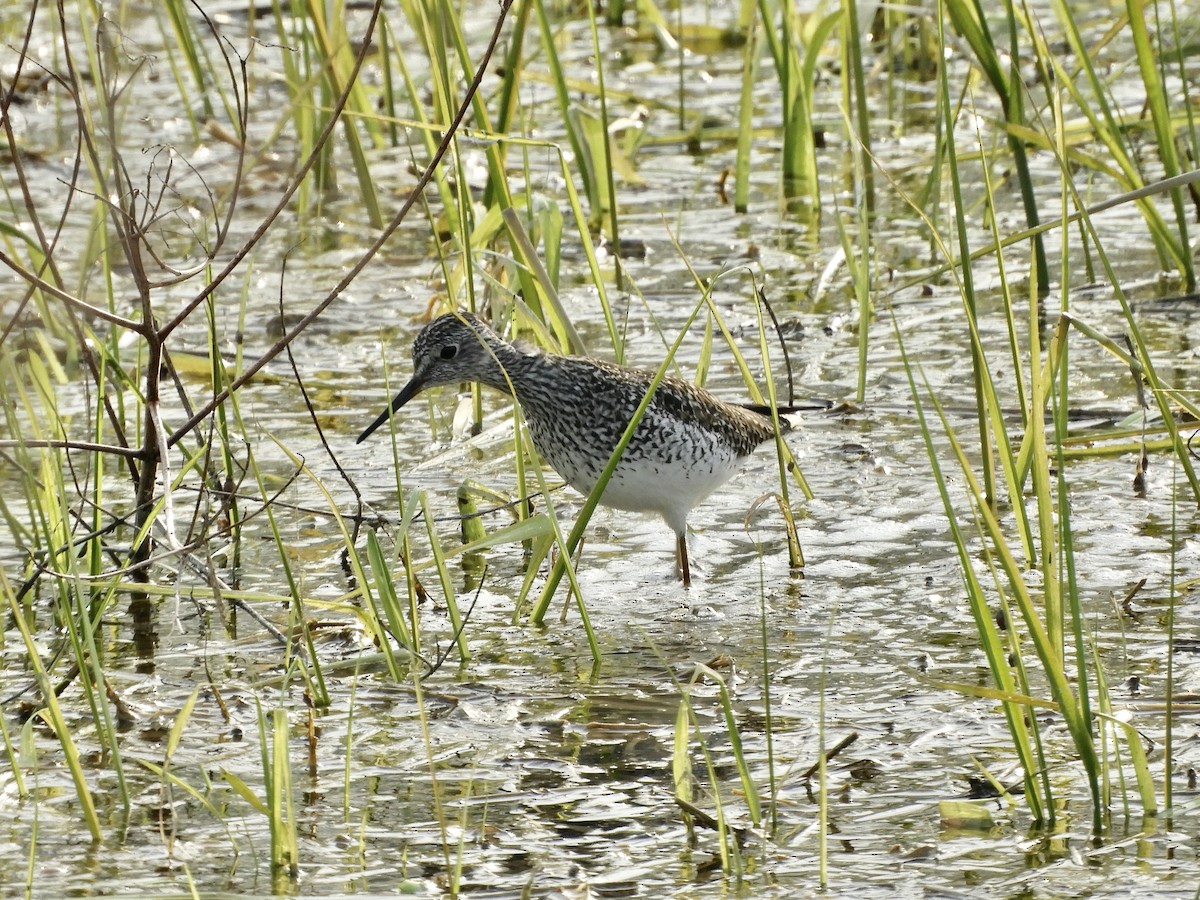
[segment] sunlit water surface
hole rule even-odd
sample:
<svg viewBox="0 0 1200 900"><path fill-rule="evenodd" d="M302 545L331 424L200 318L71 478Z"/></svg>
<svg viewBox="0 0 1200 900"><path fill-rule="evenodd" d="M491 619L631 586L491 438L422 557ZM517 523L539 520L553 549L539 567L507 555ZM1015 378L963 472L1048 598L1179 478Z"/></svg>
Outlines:
<svg viewBox="0 0 1200 900"><path fill-rule="evenodd" d="M628 329L627 362L654 366L675 334L699 297L673 240L704 275L741 264L756 276L787 326L799 396L834 401L833 411L809 413L788 439L815 499L788 485L807 566L790 570L782 519L772 500L747 519L762 494L780 490L771 449L691 517L695 586L685 592L672 576L673 536L658 519L600 510L591 522L578 577L603 656L594 667L576 609L558 599L542 630L512 620L525 566L518 546L488 551L485 576L452 562L460 604L470 605L468 662L448 661L420 687L392 682L350 617L321 610L353 588L339 564L340 539L321 493L300 477L275 515L319 642L331 704L314 712L310 742L297 677L286 681L301 865L297 880L271 879L267 819L230 789L229 773L263 795L258 705L277 703L284 649L244 613L232 638L185 596L155 600L138 623L120 606L109 615L112 686L138 715L124 735L125 775L135 787L128 814L116 802L116 778L107 764L92 772L107 838L89 846L54 736L39 726L30 735L41 765L26 775L35 797L21 801L7 777L0 798L4 894L20 893L31 863L34 895L212 892L327 894L444 890L454 876L471 896L792 897L818 893L817 783L807 777L824 749L854 737L829 763L828 878L836 893L863 896L1194 896L1197 884L1195 795L1182 785L1198 754L1192 720L1176 725L1176 761L1162 759L1163 720L1148 705L1166 693L1166 604L1171 581L1196 577L1195 513L1168 454L1152 455L1146 497L1133 495L1134 458L1104 457L1070 463L1071 510L1085 627L1117 701L1135 708L1155 772L1176 775L1178 812L1170 824L1125 817L1118 797L1105 839L1091 843L1086 798L1055 711L1037 710L1066 803L1058 831L1032 831L1024 805L992 802L993 830L954 830L941 821L939 801L961 799L982 769L1015 784L1015 757L997 704L969 698L949 685L991 685L893 327L972 453L970 361L958 292L947 277L899 291L904 271L930 262L928 242L898 202L882 211L873 236L880 266L863 404L855 404L860 321L842 269L818 297L813 288L840 243L832 211L811 224L778 208L774 141L762 141L751 212L741 217L719 201L714 185L733 145L647 145L635 159L644 186L621 191L622 236L645 242L645 257L626 261L637 295L609 290ZM294 350L334 451L376 513L398 520L395 470L387 433L356 447L360 431L408 374L408 347L437 284L428 228L417 216ZM516 491L508 399L485 392L485 434L465 442L452 437L453 392L441 389L410 405L394 424L404 492L423 489L447 547L457 539L455 487L467 477L501 492ZM715 663L728 681L740 736L774 829L752 829L715 686L703 679L690 690L727 816L745 833L735 873L723 874L713 831L687 825L675 799L671 764L681 692L697 663ZM259 434L258 463L282 485L294 469L269 436L302 456L347 513L354 499L322 448L285 362L241 393L241 413ZM1157 302L1156 263L1137 222L1105 217L1107 247L1139 304L1139 320L1169 380L1194 385L1196 314ZM319 231L291 254L285 279L288 312L309 309L371 238L355 202L330 198ZM1137 413L1131 375L1113 359L1083 341L1071 359L1072 399L1100 419ZM608 31L609 87L670 101L678 85L674 57ZM689 56L691 106L735 127L741 53ZM895 113L900 140L881 140L875 151L901 181L929 166L933 143L918 128L933 99L918 83ZM255 258L257 302L243 327L246 359L270 346L279 288L279 255L297 240L282 228ZM244 590L286 594L274 543L262 517L248 527L237 581ZM588 339L602 349L605 337L581 253L566 246L562 298ZM759 358L750 278L729 275L715 299L752 363ZM1069 297L1072 310L1103 332L1125 328L1109 289ZM178 784L153 775L137 761L160 764L177 711L199 685L199 698L170 763ZM452 634L435 577L423 622L429 657L446 650ZM961 472L939 436L940 468L967 532L974 531ZM707 385L732 400L745 397L736 369L718 344ZM529 164L540 197L563 203L555 160L534 155ZM832 135L821 164L840 174L836 95L816 99ZM572 24L562 52L578 75L589 73L587 29ZM5 696L27 683L19 637L6 639ZM984 312L984 337L1010 369L998 307ZM399 195L412 181L405 154L377 160ZM702 789L696 803L712 812L711 782L693 732L690 752ZM701 340L688 337L677 359L682 374L694 372ZM552 112L550 88L531 84L525 103ZM562 490L554 509L569 525L581 499ZM1178 657L1177 687L1197 688L1192 660ZM652 135L673 131L671 115L656 108L646 126ZM776 116L768 81L759 99L764 127ZM263 617L286 628L286 608L256 604ZM536 136L559 140L562 126L549 114ZM1147 585L1125 613L1118 604L1141 578ZM986 295L997 275L985 262L976 276ZM77 720L79 745L94 753L86 718ZM974 214L973 238L988 240L982 213ZM1176 621L1190 624L1193 602L1185 596ZM1020 227L1016 196L1002 227ZM1009 278L1024 278L1022 258L1012 256ZM489 528L511 521L502 511L485 519ZM832 175L829 204L844 200ZM70 689L62 702L84 715ZM970 561L989 580L981 552Z"/></svg>

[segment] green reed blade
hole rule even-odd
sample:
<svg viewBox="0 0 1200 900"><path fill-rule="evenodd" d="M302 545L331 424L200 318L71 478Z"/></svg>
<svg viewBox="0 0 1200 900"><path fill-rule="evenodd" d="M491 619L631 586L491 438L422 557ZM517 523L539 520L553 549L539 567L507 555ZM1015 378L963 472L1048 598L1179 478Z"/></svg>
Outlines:
<svg viewBox="0 0 1200 900"><path fill-rule="evenodd" d="M1156 151L1166 177L1173 177L1183 171L1176 145L1175 123L1168 104L1167 92L1164 83L1163 42L1161 32L1158 41L1152 41L1147 26L1148 18L1158 19L1159 3L1147 5L1146 0L1126 0L1130 32L1156 138ZM1184 193L1178 188L1169 192L1175 215L1173 240L1181 249L1190 247L1189 228L1189 214ZM1196 286L1194 253L1183 251L1178 259L1187 290L1194 290Z"/></svg>
<svg viewBox="0 0 1200 900"><path fill-rule="evenodd" d="M103 836L101 826L79 752L61 708L55 688L41 660L39 643L35 641L14 593L6 572L0 567L0 588L3 592L10 612L10 621L19 631L27 653L27 658L46 706L44 711L40 714L53 731L62 749L64 760L74 785L80 814L93 842L99 842Z"/></svg>
<svg viewBox="0 0 1200 900"><path fill-rule="evenodd" d="M1021 32L1013 2L1006 0L1003 4L1010 43L1006 56L1009 60L1009 75L1005 75L998 50L988 24L987 12L979 0L939 0L939 35L943 27L942 9L948 14L956 30L965 38L991 87L997 93L1008 124L1024 125L1024 86L1019 68L1022 56L1018 39ZM1027 223L1031 228L1039 225L1039 216L1034 185L1024 144L1010 133L1008 143L1022 196ZM1034 243L1036 279L1042 293L1049 289L1049 272L1043 244L1039 236ZM945 43L943 34L939 40L944 49ZM952 146L953 140L947 140L947 147ZM945 65L940 77L944 79ZM949 136L954 130L947 130Z"/></svg>
<svg viewBox="0 0 1200 900"><path fill-rule="evenodd" d="M1090 49L1081 35L1070 5L1062 0L1054 0L1053 7L1071 50L1070 57L1081 67L1078 74L1067 69L1061 56L1045 48L1043 36L1036 28L1027 32L1038 48L1038 58L1048 60L1054 74L1053 83L1063 87L1090 124L1095 138L1102 142L1110 163L1120 172L1122 184L1131 189L1141 188L1144 184L1135 148L1129 144L1123 115L1115 111L1111 102L1107 80L1098 73ZM1173 265L1183 273L1191 265L1184 260L1187 252L1176 231L1168 226L1154 205L1145 199L1139 199L1137 205L1145 220L1151 237L1165 267ZM1081 86L1086 86L1090 92L1085 96ZM1067 186L1073 189L1073 175Z"/></svg>
<svg viewBox="0 0 1200 900"><path fill-rule="evenodd" d="M757 17L753 15L753 0L741 0L742 19L746 21L747 38L742 57L741 98L739 109L739 125L736 146L734 173L735 184L734 197L734 211L742 215L748 211L752 148L754 103L753 99L758 70L759 42Z"/></svg>
<svg viewBox="0 0 1200 900"><path fill-rule="evenodd" d="M752 825L756 828L760 826L762 820L761 799L745 754L730 694L726 682L717 672L706 665L696 664L692 678L693 683L700 678L705 677L717 687L720 706L724 718L726 739L728 739L734 759L734 764L743 788L744 798Z"/></svg>
<svg viewBox="0 0 1200 900"><path fill-rule="evenodd" d="M443 597L456 639L460 660L465 661L471 657L463 622L455 594L453 577L449 571L446 558L439 538L434 527L434 518L429 507L425 493L419 492L420 502L434 563L442 589ZM411 590L412 579L410 577L410 608L409 612L414 638L419 638L417 613L415 603L415 591ZM371 541L375 536L372 531L368 536Z"/></svg>
<svg viewBox="0 0 1200 900"><path fill-rule="evenodd" d="M392 576L389 562L383 552L375 530L370 528L367 532L367 556L374 579L374 592L371 597L376 598L383 614L380 623L386 622L387 627L378 637L380 645L388 654L392 638L400 643L402 647L415 654L418 648L419 634L417 621L405 622L405 614L408 604L402 603Z"/></svg>

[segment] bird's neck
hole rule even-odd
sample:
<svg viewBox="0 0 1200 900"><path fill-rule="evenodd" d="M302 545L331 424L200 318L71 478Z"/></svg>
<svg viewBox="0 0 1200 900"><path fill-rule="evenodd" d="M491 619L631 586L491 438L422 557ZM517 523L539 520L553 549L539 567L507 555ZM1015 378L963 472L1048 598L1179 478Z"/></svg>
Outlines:
<svg viewBox="0 0 1200 900"><path fill-rule="evenodd" d="M492 358L492 365L480 380L489 386L508 394L521 393L523 383L532 375L542 357L539 353L527 353L498 338L487 342Z"/></svg>

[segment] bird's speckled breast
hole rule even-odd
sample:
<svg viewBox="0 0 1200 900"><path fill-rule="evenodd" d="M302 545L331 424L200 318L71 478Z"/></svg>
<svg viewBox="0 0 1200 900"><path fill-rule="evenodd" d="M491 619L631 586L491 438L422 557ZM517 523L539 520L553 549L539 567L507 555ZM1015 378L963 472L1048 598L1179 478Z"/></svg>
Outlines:
<svg viewBox="0 0 1200 900"><path fill-rule="evenodd" d="M673 526L686 516L686 512L730 478L758 440L740 454L736 436L711 427L694 415L686 421L673 412L671 402L689 399L672 395L670 385L651 402L604 493L603 503L620 509L659 511ZM585 494L593 488L645 393L646 384L636 379L617 378L589 361L587 365L563 365L556 374L567 383L561 392L521 389L521 401L531 439L541 456L575 489ZM574 402L563 402L566 396L576 398ZM539 388L549 383L541 378Z"/></svg>

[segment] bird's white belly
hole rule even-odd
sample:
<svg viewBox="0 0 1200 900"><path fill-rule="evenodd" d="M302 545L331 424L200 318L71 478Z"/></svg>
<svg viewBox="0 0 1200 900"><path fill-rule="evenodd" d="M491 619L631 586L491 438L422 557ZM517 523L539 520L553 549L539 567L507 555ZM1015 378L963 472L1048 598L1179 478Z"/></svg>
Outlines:
<svg viewBox="0 0 1200 900"><path fill-rule="evenodd" d="M716 444L702 448L692 447L679 458L661 458L654 454L637 457L630 454L620 462L606 486L600 502L604 505L621 510L659 513L678 534L684 530L688 512L732 477L740 469L742 460L726 447ZM570 485L581 493L589 494L596 483L603 466L581 460L577 455L557 453L548 446L545 458Z"/></svg>
<svg viewBox="0 0 1200 900"><path fill-rule="evenodd" d="M690 466L643 462L633 465L619 465L606 487L601 501L606 505L623 510L638 511L661 511L665 508L682 505L689 510L730 479L739 467L734 459L706 459ZM587 492L595 484L585 485Z"/></svg>

